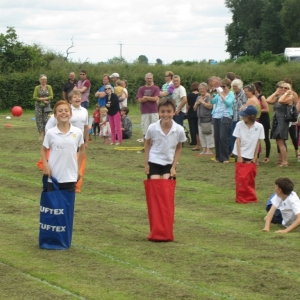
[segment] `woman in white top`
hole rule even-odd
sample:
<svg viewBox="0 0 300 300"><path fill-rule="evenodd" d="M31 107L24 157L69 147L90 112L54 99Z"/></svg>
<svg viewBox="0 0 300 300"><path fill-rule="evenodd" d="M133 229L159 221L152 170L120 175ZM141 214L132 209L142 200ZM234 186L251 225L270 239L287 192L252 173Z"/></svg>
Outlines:
<svg viewBox="0 0 300 300"><path fill-rule="evenodd" d="M123 101L119 103L120 107L121 110L123 107L127 107L128 89L127 91L127 80L124 79L122 80L123 94L127 95L126 96L125 100L124 98Z"/></svg>

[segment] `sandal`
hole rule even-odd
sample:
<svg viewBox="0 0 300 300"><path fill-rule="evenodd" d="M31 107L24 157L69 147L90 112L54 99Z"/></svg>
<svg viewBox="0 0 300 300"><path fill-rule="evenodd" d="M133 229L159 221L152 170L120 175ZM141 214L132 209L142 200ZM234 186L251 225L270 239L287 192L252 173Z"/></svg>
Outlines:
<svg viewBox="0 0 300 300"><path fill-rule="evenodd" d="M269 162L269 158L265 157L267 158L264 158L263 163L268 163Z"/></svg>
<svg viewBox="0 0 300 300"><path fill-rule="evenodd" d="M288 167L288 163L284 164L281 164L277 167Z"/></svg>

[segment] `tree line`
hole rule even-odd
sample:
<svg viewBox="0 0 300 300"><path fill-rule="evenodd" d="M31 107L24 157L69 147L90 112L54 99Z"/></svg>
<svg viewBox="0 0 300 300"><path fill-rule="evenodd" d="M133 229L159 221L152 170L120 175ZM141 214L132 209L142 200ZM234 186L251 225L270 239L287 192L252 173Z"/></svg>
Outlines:
<svg viewBox="0 0 300 300"><path fill-rule="evenodd" d="M282 54L287 47L300 47L300 17L300 5L299 0L225 0L225 5L232 13L232 22L226 26L225 31L227 36L226 49L232 59L236 59L242 56L251 56L255 57L259 56L261 52L269 51L275 54Z"/></svg>

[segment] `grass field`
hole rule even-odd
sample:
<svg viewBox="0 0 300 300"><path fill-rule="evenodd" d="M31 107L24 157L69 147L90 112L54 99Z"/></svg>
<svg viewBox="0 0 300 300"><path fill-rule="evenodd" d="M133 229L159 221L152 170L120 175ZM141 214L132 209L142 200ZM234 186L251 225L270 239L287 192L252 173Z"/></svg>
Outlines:
<svg viewBox="0 0 300 300"><path fill-rule="evenodd" d="M209 157L196 157L188 145L184 148L178 167L176 195L175 241L170 243L154 243L147 240L149 229L143 182L145 178L143 167L143 155L133 151L117 151L111 146L102 144L100 139L91 142L87 151L87 167L81 194L76 194L76 201L72 248L66 251L52 251L42 250L38 248L39 206L42 173L35 165L39 158L40 145L34 120L34 112L27 111L19 118L5 119L6 114L0 114L1 159L0 164L0 238L0 299L18 300L65 299L118 299L300 299L300 270L299 266L300 228L284 236L273 232L282 226L272 225L270 233L262 233L265 203L273 191L275 178L283 176L289 176L296 183L296 192L300 190L299 167L289 140L289 168L282 168L275 166L276 155L275 146L273 141L271 161L258 167L257 188L259 203L245 205L235 204L234 162L227 165L214 163ZM141 146L135 141L142 136L139 126L140 117L137 108L133 107L130 113L134 126L134 134L131 140L123 142L124 146ZM12 128L4 127L8 122Z"/></svg>

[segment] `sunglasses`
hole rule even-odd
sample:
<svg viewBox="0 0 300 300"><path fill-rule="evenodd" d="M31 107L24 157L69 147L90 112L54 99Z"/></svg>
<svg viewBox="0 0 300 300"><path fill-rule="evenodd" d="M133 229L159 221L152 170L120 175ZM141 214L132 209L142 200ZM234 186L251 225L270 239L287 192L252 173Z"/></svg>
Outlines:
<svg viewBox="0 0 300 300"><path fill-rule="evenodd" d="M105 88L105 90L111 90L111 88Z"/></svg>
<svg viewBox="0 0 300 300"><path fill-rule="evenodd" d="M286 87L279 86L279 88L287 90L290 88Z"/></svg>
<svg viewBox="0 0 300 300"><path fill-rule="evenodd" d="M170 77L170 75L165 75L165 77Z"/></svg>

